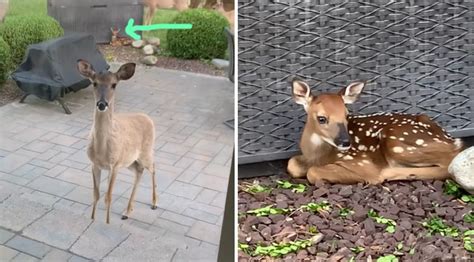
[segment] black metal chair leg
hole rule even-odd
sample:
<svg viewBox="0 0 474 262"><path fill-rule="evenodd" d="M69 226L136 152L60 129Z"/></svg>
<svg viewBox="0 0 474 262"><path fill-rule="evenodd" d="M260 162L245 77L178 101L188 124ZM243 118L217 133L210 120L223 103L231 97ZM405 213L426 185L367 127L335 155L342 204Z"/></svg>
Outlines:
<svg viewBox="0 0 474 262"><path fill-rule="evenodd" d="M71 112L62 98L57 98L57 101L60 103L64 110L66 114L71 114Z"/></svg>
<svg viewBox="0 0 474 262"><path fill-rule="evenodd" d="M28 95L29 97L29 94L24 94L20 100L19 103L24 103L24 99L25 100Z"/></svg>

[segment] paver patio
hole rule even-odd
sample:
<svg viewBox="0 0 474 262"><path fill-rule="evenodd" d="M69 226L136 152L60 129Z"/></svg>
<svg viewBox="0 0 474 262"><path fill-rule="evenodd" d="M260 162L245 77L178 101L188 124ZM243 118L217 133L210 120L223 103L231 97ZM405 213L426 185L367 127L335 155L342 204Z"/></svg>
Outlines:
<svg viewBox="0 0 474 262"><path fill-rule="evenodd" d="M115 261L185 261L189 260L216 261L233 146L233 131L222 123L233 118L233 84L224 78L154 68L138 67L135 75L131 80L120 83L116 92L116 112L146 112L154 119L157 133L155 152L158 195L158 210L151 210L151 178L146 172L137 190L135 207L129 220L120 220L130 195L133 181L133 174L125 169L120 171L114 187L111 220L109 225L105 224L105 215L103 195L106 190L107 171L102 175L101 196L95 221L90 220L92 197L92 177L86 151L94 106L91 87L65 97L73 115L66 115L58 104L38 99L32 96L28 97L25 104L15 102L0 108L0 261L77 261L94 260Z"/></svg>

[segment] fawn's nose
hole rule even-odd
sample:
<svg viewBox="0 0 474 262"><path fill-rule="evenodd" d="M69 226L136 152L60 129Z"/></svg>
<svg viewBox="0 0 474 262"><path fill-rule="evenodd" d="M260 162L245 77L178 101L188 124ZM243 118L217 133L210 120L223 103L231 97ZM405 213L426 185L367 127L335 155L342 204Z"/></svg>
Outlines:
<svg viewBox="0 0 474 262"><path fill-rule="evenodd" d="M351 144L351 143L350 139L337 139L335 142L336 146L341 150L346 150L350 148Z"/></svg>
<svg viewBox="0 0 474 262"><path fill-rule="evenodd" d="M107 109L108 105L108 103L104 101L98 101L97 103L97 107L99 110L100 111L105 111Z"/></svg>

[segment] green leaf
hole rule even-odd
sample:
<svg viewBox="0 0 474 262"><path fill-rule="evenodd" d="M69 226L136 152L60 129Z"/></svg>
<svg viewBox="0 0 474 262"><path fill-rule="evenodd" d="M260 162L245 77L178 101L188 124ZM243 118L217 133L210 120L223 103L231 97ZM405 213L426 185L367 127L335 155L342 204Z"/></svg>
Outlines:
<svg viewBox="0 0 474 262"><path fill-rule="evenodd" d="M474 230L468 230L464 232L463 235L465 236L474 235Z"/></svg>
<svg viewBox="0 0 474 262"><path fill-rule="evenodd" d="M397 257L395 255L391 254L392 255L388 255L381 257L380 256L377 260L377 262L397 262L399 261Z"/></svg>
<svg viewBox="0 0 474 262"><path fill-rule="evenodd" d="M395 231L395 226L390 225L386 227L386 231L389 233L394 233Z"/></svg>
<svg viewBox="0 0 474 262"><path fill-rule="evenodd" d="M412 255L415 253L415 248L414 247L409 250L409 254Z"/></svg>
<svg viewBox="0 0 474 262"><path fill-rule="evenodd" d="M471 211L470 213L464 215L463 220L468 223L474 223L474 212Z"/></svg>
<svg viewBox="0 0 474 262"><path fill-rule="evenodd" d="M364 251L366 249L363 247L358 246L356 247L351 248L351 252L352 251L357 254L358 254Z"/></svg>

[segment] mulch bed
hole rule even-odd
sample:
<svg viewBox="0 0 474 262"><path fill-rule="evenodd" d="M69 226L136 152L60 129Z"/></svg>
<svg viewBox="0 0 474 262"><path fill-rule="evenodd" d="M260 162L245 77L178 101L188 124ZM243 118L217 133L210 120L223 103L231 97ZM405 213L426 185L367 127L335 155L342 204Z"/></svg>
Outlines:
<svg viewBox="0 0 474 262"><path fill-rule="evenodd" d="M198 73L211 75L216 76L226 76L226 72L217 68L211 64L205 62L200 60L190 60L180 59L172 57L166 56L158 56L158 61L156 65L157 67L176 70ZM118 62L122 63L127 62L134 62L141 65L140 61L145 55L141 51L141 49L137 49L130 46L114 46L103 44L97 46L108 62Z"/></svg>
<svg viewBox="0 0 474 262"><path fill-rule="evenodd" d="M6 105L7 104L21 97L23 93L17 86L14 81L10 80L8 80L2 85L0 85L0 106Z"/></svg>
<svg viewBox="0 0 474 262"><path fill-rule="evenodd" d="M474 228L474 224L463 221L463 216L472 210L473 205L465 203L443 192L444 181L392 182L374 186L360 184L354 185L333 185L322 183L309 187L306 180L290 180L288 176L281 175L252 179L239 179L238 203L239 219L238 242L249 245L251 251L239 251L239 261L271 261L276 260L297 261L375 261L381 257L396 253L396 257L401 261L474 261L474 253L464 250L462 237L449 237L436 234L428 237L428 230L421 225L426 219L436 216L444 220L447 225L458 228L460 233ZM257 245L267 246L271 243L283 243L300 239L308 239L315 230L323 235L321 242L278 258L257 256L250 256ZM256 217L245 212L267 206L272 205L276 208L291 209L290 213ZM386 232L386 225L377 223L367 214L371 208L381 216L396 221L396 228L394 233ZM305 209L294 211L302 205L312 202L319 203L326 200L332 207L328 212L312 212ZM289 189L277 188L276 180L288 180L294 183L303 183L307 185L304 192L296 193ZM258 179L259 184L272 188L271 192L249 194L241 189L247 183L251 183ZM344 218L340 216L340 207L349 208L354 212ZM363 251L356 252L357 247L363 247Z"/></svg>

